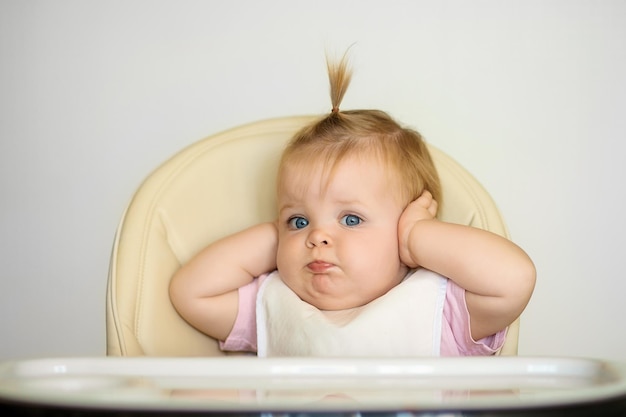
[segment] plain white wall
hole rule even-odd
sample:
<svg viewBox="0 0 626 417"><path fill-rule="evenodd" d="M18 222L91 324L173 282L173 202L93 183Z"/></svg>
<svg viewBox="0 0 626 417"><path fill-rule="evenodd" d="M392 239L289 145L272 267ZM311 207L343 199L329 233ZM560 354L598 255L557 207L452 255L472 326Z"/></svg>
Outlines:
<svg viewBox="0 0 626 417"><path fill-rule="evenodd" d="M626 245L624 181L626 169L623 161L626 119L626 1L485 0L329 1L296 2L287 0L251 1L0 1L0 359L105 354L104 307L108 264L115 228L132 193L148 173L177 150L205 136L239 124L267 117L329 112L324 56L325 50L338 54L351 44L355 76L342 108L380 108L423 133L428 140L462 162L489 190L506 217L513 239L535 259L539 280L533 299L523 317L519 352L524 355L564 355L626 360L624 249Z"/></svg>

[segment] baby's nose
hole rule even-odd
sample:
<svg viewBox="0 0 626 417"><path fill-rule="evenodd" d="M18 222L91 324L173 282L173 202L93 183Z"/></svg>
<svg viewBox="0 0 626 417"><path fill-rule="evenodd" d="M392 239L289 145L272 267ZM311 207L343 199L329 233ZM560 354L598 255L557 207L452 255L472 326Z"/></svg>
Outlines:
<svg viewBox="0 0 626 417"><path fill-rule="evenodd" d="M311 248L321 246L326 246L330 244L330 239L328 235L324 231L320 229L313 229L309 235L307 241L307 246Z"/></svg>

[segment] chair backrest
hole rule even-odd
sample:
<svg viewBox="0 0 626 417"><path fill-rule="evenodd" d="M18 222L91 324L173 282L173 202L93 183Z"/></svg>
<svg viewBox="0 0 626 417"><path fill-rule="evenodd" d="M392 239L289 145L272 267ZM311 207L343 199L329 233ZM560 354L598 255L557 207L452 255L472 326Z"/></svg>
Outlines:
<svg viewBox="0 0 626 417"><path fill-rule="evenodd" d="M177 269L210 242L261 221L269 221L275 219L275 179L279 157L288 139L305 124L313 120L312 115L266 120L242 126L205 138L183 150L155 170L141 185L127 208L117 231L110 266L107 290L107 354L119 356L223 356L214 340L191 327L177 314L168 297L169 280ZM444 203L438 217L445 221L475 226L508 237L507 229L492 199L475 178L456 162L437 148L429 146L441 179ZM518 324L517 320L509 329L502 354L517 354Z"/></svg>

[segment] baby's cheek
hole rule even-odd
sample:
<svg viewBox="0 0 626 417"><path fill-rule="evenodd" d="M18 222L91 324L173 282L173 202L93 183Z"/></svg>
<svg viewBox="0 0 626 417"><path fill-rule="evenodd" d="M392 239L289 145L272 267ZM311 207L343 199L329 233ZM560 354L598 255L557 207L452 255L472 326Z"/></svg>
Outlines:
<svg viewBox="0 0 626 417"><path fill-rule="evenodd" d="M281 272L281 276L282 275L282 271L285 271L286 270L286 266L284 260L284 253L278 250L276 262L278 271Z"/></svg>
<svg viewBox="0 0 626 417"><path fill-rule="evenodd" d="M296 257L288 250L288 246L283 247L279 246L277 252L277 258L276 260L277 268L283 281L288 280L293 273Z"/></svg>

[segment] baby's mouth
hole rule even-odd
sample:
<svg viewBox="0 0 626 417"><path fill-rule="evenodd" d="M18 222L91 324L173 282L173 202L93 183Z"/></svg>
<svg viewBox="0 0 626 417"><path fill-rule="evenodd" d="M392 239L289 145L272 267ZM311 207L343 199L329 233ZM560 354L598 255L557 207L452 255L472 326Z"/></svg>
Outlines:
<svg viewBox="0 0 626 417"><path fill-rule="evenodd" d="M334 266L333 264L322 261L317 260L307 264L307 268L312 272L316 274L328 272L327 271Z"/></svg>

